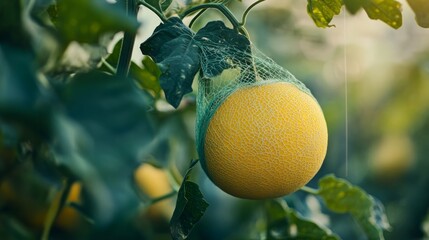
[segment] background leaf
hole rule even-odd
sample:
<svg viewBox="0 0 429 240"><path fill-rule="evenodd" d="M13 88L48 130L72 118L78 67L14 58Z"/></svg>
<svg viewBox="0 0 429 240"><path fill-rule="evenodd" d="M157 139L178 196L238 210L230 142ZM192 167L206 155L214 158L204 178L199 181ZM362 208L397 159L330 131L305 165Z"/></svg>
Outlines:
<svg viewBox="0 0 429 240"><path fill-rule="evenodd" d="M56 140L52 143L57 161L66 166L87 186L87 191L91 200L89 208L93 217L101 224L110 222L128 214L136 205L138 200L130 183L134 170L154 148L152 143L155 133L155 127L148 113L150 106L148 97L128 79L117 79L116 77L95 71L74 76L60 91L60 96L65 110L64 114L59 114L56 120Z"/></svg>
<svg viewBox="0 0 429 240"><path fill-rule="evenodd" d="M343 4L341 0L308 0L307 9L307 11L309 15L313 20L318 27L326 28L327 27L331 27L334 26L329 24L335 15L337 15L340 13L342 5Z"/></svg>
<svg viewBox="0 0 429 240"><path fill-rule="evenodd" d="M160 70L156 64L153 60L146 56L142 60L141 65L142 63L143 68L131 61L130 70L130 77L136 81L140 87L153 93L156 98L160 98L161 88L159 81L159 78L161 74ZM105 60L109 66L102 64L99 69L106 72L115 73L117 69L110 69L110 67L114 66L118 63L120 51L121 50L122 40L121 40L116 43L112 52Z"/></svg>
<svg viewBox="0 0 429 240"><path fill-rule="evenodd" d="M375 0L364 0L362 5L367 14L370 19L379 20L383 21L390 26L396 29L400 28L402 25L402 20L401 5L398 1L392 0L381 0L383 1Z"/></svg>
<svg viewBox="0 0 429 240"><path fill-rule="evenodd" d="M23 127L41 137L46 139L50 137L52 110L49 104L50 99L40 84L36 76L35 56L30 52L4 44L0 44L0 117L15 124L19 124Z"/></svg>
<svg viewBox="0 0 429 240"><path fill-rule="evenodd" d="M267 212L268 221L267 226L267 231L268 239L318 239L331 240L340 239L337 235L333 234L332 231L300 216L300 214L294 210L288 207L284 199L280 199L276 200L273 200L268 203L266 208Z"/></svg>
<svg viewBox="0 0 429 240"><path fill-rule="evenodd" d="M121 31L136 32L139 25L136 19L126 15L124 8L121 0L114 4L101 0L61 0L56 2L58 3L52 6L49 12L53 21L59 32L61 39L66 43L73 41L77 41L83 43L98 43L99 39L103 34L110 33L115 33Z"/></svg>
<svg viewBox="0 0 429 240"><path fill-rule="evenodd" d="M362 7L362 1L360 0L343 0L345 6L348 12L352 14L356 14Z"/></svg>
<svg viewBox="0 0 429 240"><path fill-rule="evenodd" d="M424 28L429 28L429 1L425 0L407 0L408 3L414 12L415 14L416 21L418 24L420 26Z"/></svg>
<svg viewBox="0 0 429 240"><path fill-rule="evenodd" d="M172 218L170 222L170 226L171 234L173 239L186 239L194 227L196 223L200 220L209 205L205 200L197 184L189 180L189 175L194 166L197 161L195 161L188 170L183 182L179 190L177 200L176 207L173 214Z"/></svg>
<svg viewBox="0 0 429 240"><path fill-rule="evenodd" d="M321 196L329 209L337 213L350 213L354 218L358 222L365 232L369 239L384 239L383 230L389 230L390 226L385 215L383 207L375 199L360 188L352 185L345 180L337 178L332 175L328 175L319 180L319 196Z"/></svg>
<svg viewBox="0 0 429 240"><path fill-rule="evenodd" d="M28 40L29 35L25 32L22 23L22 5L20 1L0 1L0 14L1 18L0 25L0 42L7 43L13 45L21 47L29 48L30 46Z"/></svg>

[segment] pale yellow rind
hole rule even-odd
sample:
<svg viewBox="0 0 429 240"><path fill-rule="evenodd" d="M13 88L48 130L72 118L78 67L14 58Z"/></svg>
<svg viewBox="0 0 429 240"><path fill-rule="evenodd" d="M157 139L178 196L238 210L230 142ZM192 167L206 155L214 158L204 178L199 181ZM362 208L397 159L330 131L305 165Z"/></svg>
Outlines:
<svg viewBox="0 0 429 240"><path fill-rule="evenodd" d="M255 199L275 198L294 192L309 182L319 170L326 155L328 140L328 135L326 123L322 110L314 98L291 84L282 82L266 84L239 89L226 99L218 109L210 121L205 138L205 163L207 174L216 185L229 194L242 198Z"/></svg>

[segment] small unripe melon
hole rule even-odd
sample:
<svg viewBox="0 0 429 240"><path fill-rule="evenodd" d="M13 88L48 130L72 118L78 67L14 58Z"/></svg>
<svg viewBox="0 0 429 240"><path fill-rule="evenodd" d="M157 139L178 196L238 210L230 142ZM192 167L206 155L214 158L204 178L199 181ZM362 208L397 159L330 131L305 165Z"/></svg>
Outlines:
<svg viewBox="0 0 429 240"><path fill-rule="evenodd" d="M242 88L231 94L218 108L210 121L206 132L204 144L204 156L201 163L209 178L222 190L236 197L251 199L263 199L284 196L297 190L306 184L313 178L320 168L326 155L328 140L327 125L321 108L315 99L292 84L283 82L276 82Z"/></svg>

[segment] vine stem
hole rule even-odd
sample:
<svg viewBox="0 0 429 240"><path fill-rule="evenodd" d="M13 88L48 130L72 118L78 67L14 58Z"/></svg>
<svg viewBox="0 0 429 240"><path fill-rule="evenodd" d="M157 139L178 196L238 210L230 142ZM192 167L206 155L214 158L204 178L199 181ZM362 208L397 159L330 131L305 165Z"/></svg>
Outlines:
<svg viewBox="0 0 429 240"><path fill-rule="evenodd" d="M182 19L191 14L197 11L204 9L212 8L216 9L222 13L231 23L233 25L234 29L241 33L247 37L247 32L246 32L241 24L233 14L224 4L220 3L205 3L207 4L202 4L191 8L185 11L181 14L178 16Z"/></svg>
<svg viewBox="0 0 429 240"><path fill-rule="evenodd" d="M166 194L156 198L150 199L149 204L151 205L164 200L172 197L177 194L177 191L173 190L172 191Z"/></svg>
<svg viewBox="0 0 429 240"><path fill-rule="evenodd" d="M124 78L128 77L129 70L131 63L131 59L136 33L134 32L129 32L125 31L124 36L121 48L116 75L122 78ZM137 17L137 6L135 0L125 0L126 15L127 14L128 15Z"/></svg>
<svg viewBox="0 0 429 240"><path fill-rule="evenodd" d="M259 0L255 2L248 7L243 14L241 23L239 24L242 26L246 25L247 17L249 13L254 7L260 3L264 2L266 0Z"/></svg>
<svg viewBox="0 0 429 240"><path fill-rule="evenodd" d="M44 240L48 240L51 229L60 212L63 208L67 200L67 198L70 192L71 187L73 183L70 179L66 178L61 189L57 194L55 198L48 211L47 218L46 218L44 227L41 239Z"/></svg>
<svg viewBox="0 0 429 240"><path fill-rule="evenodd" d="M301 190L308 193L315 195L319 194L319 190L317 189L312 188L305 186L304 186L299 190Z"/></svg>
<svg viewBox="0 0 429 240"><path fill-rule="evenodd" d="M167 20L167 19L164 14L154 7L148 3L143 0L138 0L138 5L142 5L149 9L150 10L154 13L160 18L162 22L166 22Z"/></svg>

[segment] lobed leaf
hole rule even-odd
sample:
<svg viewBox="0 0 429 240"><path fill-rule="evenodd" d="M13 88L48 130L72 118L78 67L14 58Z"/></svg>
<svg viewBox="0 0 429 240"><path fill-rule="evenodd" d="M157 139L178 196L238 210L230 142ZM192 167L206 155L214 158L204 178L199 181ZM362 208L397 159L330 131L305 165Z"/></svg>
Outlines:
<svg viewBox="0 0 429 240"><path fill-rule="evenodd" d="M186 239L192 230L195 225L201 218L209 205L205 200L196 183L189 181L189 175L194 166L196 162L193 163L189 169L179 190L177 200L176 207L173 214L172 218L170 222L170 228L171 234L173 239Z"/></svg>
<svg viewBox="0 0 429 240"><path fill-rule="evenodd" d="M348 181L334 177L333 175L328 175L319 180L319 189L318 194L324 201L329 209L334 212L341 213L350 213L363 229L370 240L371 239L384 239L383 230L388 230L390 226L385 215L384 210L382 205L370 195L360 188L352 185Z"/></svg>
<svg viewBox="0 0 429 240"><path fill-rule="evenodd" d="M267 233L268 239L314 239L333 240L340 238L329 229L325 227L319 225L309 220L302 217L299 213L292 209L288 207L284 199L271 200L267 206L267 215L268 219L267 228Z"/></svg>
<svg viewBox="0 0 429 240"><path fill-rule="evenodd" d="M156 62L161 71L160 80L161 87L165 93L167 101L176 109L184 95L192 91L192 82L197 73L201 68L203 76L210 78L220 74L225 69L235 67L235 65L248 65L252 64L250 41L245 36L241 35L235 30L227 28L222 21L211 22L196 33L185 26L179 18L174 17L169 19L166 23L160 24L155 30L152 36L139 46L143 54L148 55ZM228 45L228 50L219 52L219 47L224 47Z"/></svg>
<svg viewBox="0 0 429 240"><path fill-rule="evenodd" d="M317 26L323 28L335 26L329 24L335 15L337 15L340 13L342 5L342 0L308 0L307 8L307 12L313 20Z"/></svg>
<svg viewBox="0 0 429 240"><path fill-rule="evenodd" d="M398 1L394 0L365 0L362 2L362 6L370 19L380 20L392 27L396 29L400 28L402 25L402 20L401 5Z"/></svg>
<svg viewBox="0 0 429 240"><path fill-rule="evenodd" d="M223 70L236 67L233 65L244 66L248 66L252 64L251 49L250 41L245 36L238 34L236 30L228 28L225 25L223 21L213 21L208 23L205 27L198 31L195 38L201 45L204 56L202 59L202 72L204 77L211 78L221 74ZM227 48L224 50L220 51L218 47Z"/></svg>
<svg viewBox="0 0 429 240"><path fill-rule="evenodd" d="M174 107L177 108L181 100L185 94L192 92L192 83L194 77L200 68L200 49L194 38L194 34L190 29L185 26L179 18L173 17L166 22L159 25L155 30L152 36L142 43L140 47L143 54L151 56L157 64L161 71L160 84L166 96L167 101Z"/></svg>

